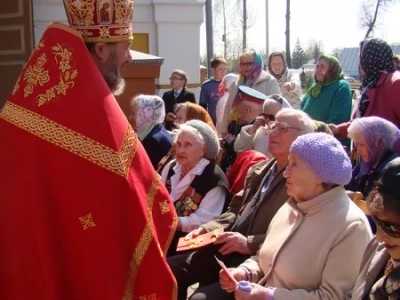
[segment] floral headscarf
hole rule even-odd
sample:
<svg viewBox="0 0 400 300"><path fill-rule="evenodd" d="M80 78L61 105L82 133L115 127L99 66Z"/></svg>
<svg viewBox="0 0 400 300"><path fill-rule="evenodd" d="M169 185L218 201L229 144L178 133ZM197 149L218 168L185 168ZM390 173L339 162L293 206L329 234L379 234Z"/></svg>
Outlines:
<svg viewBox="0 0 400 300"><path fill-rule="evenodd" d="M282 53L280 52L274 52L270 54L268 64L268 69L270 74L278 80L287 72L287 64L285 59ZM272 58L278 56L282 58L283 64L283 70L280 74L276 74L272 71L271 62Z"/></svg>
<svg viewBox="0 0 400 300"><path fill-rule="evenodd" d="M163 100L159 96L153 95L139 95L136 99L137 110L136 119L136 132L140 139L142 141L157 124L163 123L165 116L165 105Z"/></svg>
<svg viewBox="0 0 400 300"><path fill-rule="evenodd" d="M263 59L259 51L252 48L248 50L244 51L244 53L249 52L249 51L253 53L253 58L254 60L252 68L250 73L247 77L243 75L244 68L240 66L241 58L239 58L239 77L238 84L239 86L244 85L250 87L252 87L256 81L259 77L264 67ZM239 90L233 101L231 110L230 119L233 120L238 120L238 112L237 107L240 101Z"/></svg>
<svg viewBox="0 0 400 300"><path fill-rule="evenodd" d="M391 47L383 40L377 38L365 39L360 44L360 65L365 73L362 77L361 91L361 95L358 109L361 117L365 114L369 103L369 99L367 93L368 90L376 87L377 82L381 74L394 71L393 54Z"/></svg>
<svg viewBox="0 0 400 300"><path fill-rule="evenodd" d="M324 59L328 64L328 71L325 76L324 81L320 82L319 80L318 82L315 76L315 81L311 87L309 89L307 93L311 95L312 97L317 98L320 93L323 86L326 86L336 81L344 78L343 71L339 61L335 56L329 55L324 54L319 57L318 60Z"/></svg>

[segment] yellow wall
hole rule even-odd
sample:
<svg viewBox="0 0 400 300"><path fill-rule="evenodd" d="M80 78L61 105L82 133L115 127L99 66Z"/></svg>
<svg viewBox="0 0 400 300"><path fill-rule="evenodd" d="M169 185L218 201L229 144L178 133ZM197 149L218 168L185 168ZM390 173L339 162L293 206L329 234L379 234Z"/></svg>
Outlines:
<svg viewBox="0 0 400 300"><path fill-rule="evenodd" d="M146 33L133 33L133 38L134 36L133 42L130 49L144 53L149 54L149 35Z"/></svg>

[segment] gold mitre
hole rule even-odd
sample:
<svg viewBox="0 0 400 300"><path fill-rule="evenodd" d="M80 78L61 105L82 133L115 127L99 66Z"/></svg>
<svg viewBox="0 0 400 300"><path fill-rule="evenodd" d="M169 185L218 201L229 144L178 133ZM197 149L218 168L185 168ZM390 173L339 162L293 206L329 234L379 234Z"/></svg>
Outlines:
<svg viewBox="0 0 400 300"><path fill-rule="evenodd" d="M132 18L134 2L133 0L63 0L68 19L69 25L74 29L80 32L85 42L93 43L100 42L119 42L131 40L133 39L132 32Z"/></svg>

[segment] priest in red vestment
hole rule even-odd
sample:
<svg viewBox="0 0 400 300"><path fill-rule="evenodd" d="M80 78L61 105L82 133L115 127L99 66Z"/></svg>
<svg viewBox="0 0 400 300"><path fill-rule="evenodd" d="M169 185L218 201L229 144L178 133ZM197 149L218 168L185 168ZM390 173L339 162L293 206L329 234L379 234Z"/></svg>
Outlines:
<svg viewBox="0 0 400 300"><path fill-rule="evenodd" d="M0 132L3 139L0 150L0 299L15 300L67 300L176 299L176 282L164 258L176 226L176 216L169 195L152 166L140 142L114 98L104 72L88 50L85 37L91 37L93 43L124 42L132 40L131 20L133 0L110 0L113 19L111 26L76 28L56 23L50 24L21 74L0 115ZM65 0L67 8L72 6L88 24L96 24L99 6L92 0ZM80 22L75 13L74 22Z"/></svg>

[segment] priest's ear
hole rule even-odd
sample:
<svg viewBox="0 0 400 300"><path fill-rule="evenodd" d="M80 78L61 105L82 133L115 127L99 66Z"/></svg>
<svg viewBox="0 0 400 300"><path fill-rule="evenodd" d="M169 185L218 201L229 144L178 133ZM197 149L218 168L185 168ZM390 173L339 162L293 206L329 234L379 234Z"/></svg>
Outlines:
<svg viewBox="0 0 400 300"><path fill-rule="evenodd" d="M112 51L114 44L104 43L90 43L92 44L87 45L89 51L95 59L99 60L101 62L106 62L109 56Z"/></svg>

